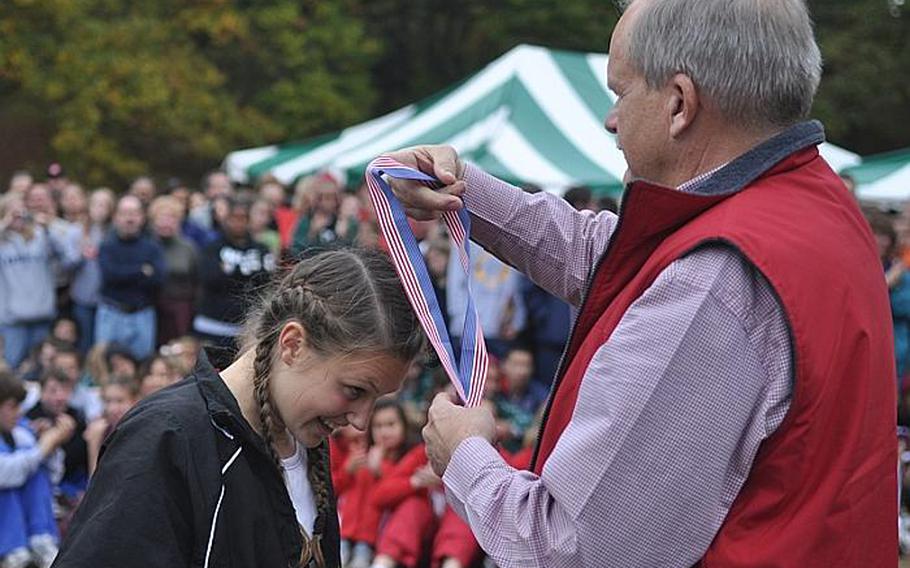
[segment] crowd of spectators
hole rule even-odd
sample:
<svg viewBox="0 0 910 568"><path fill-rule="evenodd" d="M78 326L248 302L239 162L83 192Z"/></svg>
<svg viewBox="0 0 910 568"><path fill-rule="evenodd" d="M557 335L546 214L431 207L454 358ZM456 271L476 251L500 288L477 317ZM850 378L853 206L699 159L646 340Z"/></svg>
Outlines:
<svg viewBox="0 0 910 568"><path fill-rule="evenodd" d="M190 373L202 348L217 369L227 366L234 357L247 306L275 272L310 251L339 246L385 247L363 187L350 192L329 172L302 178L291 189L268 177L253 187L236 187L223 171L208 172L197 190L175 179L160 187L150 177L139 177L121 192L106 188L86 189L53 164L42 181L23 171L15 174L0 199L0 344L0 567L48 566L96 465L102 442L134 403ZM483 556L467 525L446 505L440 482L428 465L419 434L431 398L449 384L430 354L414 364L401 392L380 402L365 433L348 427L332 436L332 474L338 500L345 564L351 568L428 566L450 568L481 565ZM500 451L515 468L528 468L546 398L571 326L574 310L480 248L472 244L471 285L491 357L484 402L496 416ZM910 441L910 382L904 380L910 366L910 214L867 207L865 211L878 243L893 311L900 423ZM445 228L441 223L411 221L453 339L459 344L468 284L463 271L454 269ZM579 210L617 209L612 199L596 199L587 188L573 188L563 197ZM905 529L902 544L910 549L910 516Z"/></svg>
<svg viewBox="0 0 910 568"><path fill-rule="evenodd" d="M139 177L120 192L105 187L87 190L54 163L39 181L26 171L17 172L0 198L0 410L0 566L48 566L95 468L102 442L134 403L190 373L202 348L217 369L226 367L237 353L236 341L249 303L281 268L314 250L340 246L384 247L363 187L350 192L329 172L302 178L291 189L268 177L253 187L237 187L222 170L204 176L198 190L174 179L160 187L151 177ZM448 384L431 354L414 364L402 392L379 404L367 432L346 429L332 438L333 478L339 503L345 560L347 566L472 566L484 560L468 528L446 505L439 480L428 466L418 434L431 398ZM497 416L501 450L516 467L528 466L544 402L572 321L571 308L476 246L472 246L472 290L492 356L484 402ZM461 270L452 270L445 226L436 222L412 222L456 345L463 321L468 283ZM596 200L587 188L575 188L565 198L579 208L616 207L610 199Z"/></svg>

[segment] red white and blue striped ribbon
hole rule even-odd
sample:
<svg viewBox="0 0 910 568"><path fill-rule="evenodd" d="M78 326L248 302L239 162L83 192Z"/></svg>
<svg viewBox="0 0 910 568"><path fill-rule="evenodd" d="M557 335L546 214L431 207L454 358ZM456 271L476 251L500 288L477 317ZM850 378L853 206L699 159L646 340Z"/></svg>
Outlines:
<svg viewBox="0 0 910 568"><path fill-rule="evenodd" d="M402 206L383 177L383 175L398 179L412 180L436 190L443 185L432 177L387 157L379 157L368 165L366 178L372 203L376 213L380 230L388 245L391 257L408 298L444 369L464 404L469 407L479 405L483 398L486 375L489 361L479 319L470 291L470 266L469 247L470 221L466 208L445 212L443 218L448 226L451 241L460 258L462 268L467 273L469 286L460 357L456 361L453 348L425 262Z"/></svg>

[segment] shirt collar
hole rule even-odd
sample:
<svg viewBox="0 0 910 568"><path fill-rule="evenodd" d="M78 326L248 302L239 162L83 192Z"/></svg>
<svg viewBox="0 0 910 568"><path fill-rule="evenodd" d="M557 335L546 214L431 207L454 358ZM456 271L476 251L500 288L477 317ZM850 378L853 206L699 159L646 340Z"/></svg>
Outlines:
<svg viewBox="0 0 910 568"><path fill-rule="evenodd" d="M824 128L819 121L813 120L795 124L725 164L699 175L677 187L681 192L703 195L721 195L735 193L744 188L785 158L798 151L825 142Z"/></svg>

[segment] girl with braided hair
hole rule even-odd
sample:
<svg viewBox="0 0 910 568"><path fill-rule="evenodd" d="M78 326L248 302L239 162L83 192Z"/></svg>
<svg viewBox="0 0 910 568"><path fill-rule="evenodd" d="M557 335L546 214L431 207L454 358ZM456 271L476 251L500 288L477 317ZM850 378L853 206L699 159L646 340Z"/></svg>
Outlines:
<svg viewBox="0 0 910 568"><path fill-rule="evenodd" d="M218 374L202 354L195 370L185 379L143 400L123 419L104 444L96 474L61 549L57 566L120 566L143 567L175 566L288 567L340 567L338 520L330 476L327 439L335 429L350 425L365 430L376 398L399 389L411 362L422 352L424 337L391 264L382 253L351 249L318 253L301 261L267 293L249 319L241 353L233 363Z"/></svg>

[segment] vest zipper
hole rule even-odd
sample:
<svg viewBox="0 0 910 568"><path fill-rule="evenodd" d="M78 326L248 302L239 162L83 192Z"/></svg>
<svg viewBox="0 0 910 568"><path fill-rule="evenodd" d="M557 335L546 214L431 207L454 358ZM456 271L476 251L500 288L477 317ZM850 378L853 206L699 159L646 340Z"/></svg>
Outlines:
<svg viewBox="0 0 910 568"><path fill-rule="evenodd" d="M546 407L542 419L530 467L532 472L536 468L544 431L553 403L554 399L565 373L568 353L575 335L580 317L587 305L594 280L601 267L608 257L611 251L622 226L625 207L621 207L616 226L605 251L598 260L585 287L583 299L569 335L568 340L561 356L556 375L548 397ZM628 203L634 193L631 183L622 201Z"/></svg>

